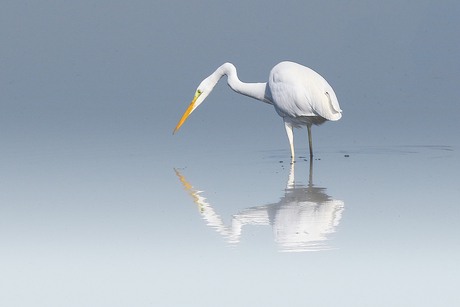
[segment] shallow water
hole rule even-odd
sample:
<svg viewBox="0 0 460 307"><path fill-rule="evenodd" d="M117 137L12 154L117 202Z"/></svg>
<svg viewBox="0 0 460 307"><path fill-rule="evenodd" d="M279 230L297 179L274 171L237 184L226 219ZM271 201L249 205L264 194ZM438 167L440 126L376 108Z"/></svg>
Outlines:
<svg viewBox="0 0 460 307"><path fill-rule="evenodd" d="M5 2L0 4L1 37L0 118L0 306L458 306L460 230L458 223L460 212L459 63L459 3L440 1L333 2L198 2L192 4L168 1L100 2ZM293 60L317 70L333 87L344 113L342 119L313 128L314 159L310 162L306 130L295 131L296 164L292 165L284 125L272 106L233 93L222 78L206 101L196 110L173 137L172 131L190 102L198 83L226 61L234 63L243 82L266 82L271 67L283 60Z"/></svg>
<svg viewBox="0 0 460 307"><path fill-rule="evenodd" d="M185 190L189 191L203 218L211 228L213 228L225 238L228 243L239 244L243 226L249 225L262 226L272 226L274 235L280 251L297 252L326 250L330 248L324 244L328 234L335 232L335 227L339 224L344 206L343 202L339 200L332 200L325 192L325 188L318 188L313 185L311 174L313 164L311 160L310 167L310 179L307 186L295 182L295 163L291 164L289 175L286 185L285 193L277 203L249 208L232 215L230 224L226 226L221 217L203 195L203 191L194 190L192 185L181 175L179 171L175 170L184 186Z"/></svg>
<svg viewBox="0 0 460 307"><path fill-rule="evenodd" d="M2 204L0 217L2 250L2 283L4 305L26 305L31 301L53 305L159 305L163 306L192 305L292 305L304 300L319 305L323 304L388 306L395 302L428 306L434 304L453 305L458 298L456 287L460 232L457 226L460 192L458 186L459 152L456 146L407 145L327 147L328 139L320 140L321 130L316 130L317 140L313 162L298 136L297 161L291 166L288 149L265 150L275 142L261 142L246 146L233 146L251 144L248 137L203 150L206 140L187 140L164 134L160 148L150 139L148 120L127 122L128 132L119 133L111 129L91 130L92 121L87 122L88 133L72 133L75 112L67 119L63 131L52 133L52 115L46 115L34 131L22 134L23 138L10 138L9 146L2 149ZM134 108L125 117L134 119L143 110ZM12 133L19 134L22 127L18 124Z"/></svg>

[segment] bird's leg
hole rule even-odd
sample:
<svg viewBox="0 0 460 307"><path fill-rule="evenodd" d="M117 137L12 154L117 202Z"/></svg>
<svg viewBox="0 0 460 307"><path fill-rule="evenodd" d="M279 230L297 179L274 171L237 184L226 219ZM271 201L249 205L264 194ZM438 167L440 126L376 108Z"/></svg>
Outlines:
<svg viewBox="0 0 460 307"><path fill-rule="evenodd" d="M309 141L310 156L311 160L313 156L312 143L311 128L311 124L308 124L307 126Z"/></svg>
<svg viewBox="0 0 460 307"><path fill-rule="evenodd" d="M295 155L294 151L293 136L293 126L289 123L285 121L285 126L288 138L290 144L291 152L291 163L294 163Z"/></svg>

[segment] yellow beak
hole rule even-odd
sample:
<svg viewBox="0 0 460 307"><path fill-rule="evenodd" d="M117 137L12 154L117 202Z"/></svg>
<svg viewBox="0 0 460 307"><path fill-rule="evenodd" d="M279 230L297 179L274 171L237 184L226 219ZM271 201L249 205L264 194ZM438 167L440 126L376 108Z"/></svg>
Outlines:
<svg viewBox="0 0 460 307"><path fill-rule="evenodd" d="M184 114L180 120L173 133L174 134L181 126L185 121L192 111L193 111L195 103L197 99L201 94L202 93L197 91L193 100Z"/></svg>

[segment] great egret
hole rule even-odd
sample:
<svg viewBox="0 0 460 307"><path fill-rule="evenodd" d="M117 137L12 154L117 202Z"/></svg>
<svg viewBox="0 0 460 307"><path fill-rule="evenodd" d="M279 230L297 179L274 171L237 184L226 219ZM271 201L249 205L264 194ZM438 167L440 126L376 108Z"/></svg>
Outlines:
<svg viewBox="0 0 460 307"><path fill-rule="evenodd" d="M239 80L235 66L230 63L223 64L212 74L201 82L197 89L193 100L176 127L173 134L178 130L187 118L205 99L211 92L217 83L226 74L228 78L228 85L236 92L273 105L277 113L283 118L291 150L292 161L294 161L293 128L299 128L303 126L307 126L309 139L310 157L313 157L311 130L312 125L319 125L328 120L333 121L340 120L342 113L337 98L332 88L324 78L312 69L293 62L284 61L278 64L271 70L268 82L264 83L244 83Z"/></svg>

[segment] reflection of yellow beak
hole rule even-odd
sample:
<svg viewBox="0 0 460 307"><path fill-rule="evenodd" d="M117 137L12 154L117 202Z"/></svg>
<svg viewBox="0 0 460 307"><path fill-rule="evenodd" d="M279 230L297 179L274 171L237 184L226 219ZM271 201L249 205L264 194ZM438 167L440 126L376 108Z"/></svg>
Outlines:
<svg viewBox="0 0 460 307"><path fill-rule="evenodd" d="M201 92L197 91L193 100L184 114L180 120L173 133L174 134L181 126L182 125L193 110L194 109L194 105L197 99L201 94Z"/></svg>

